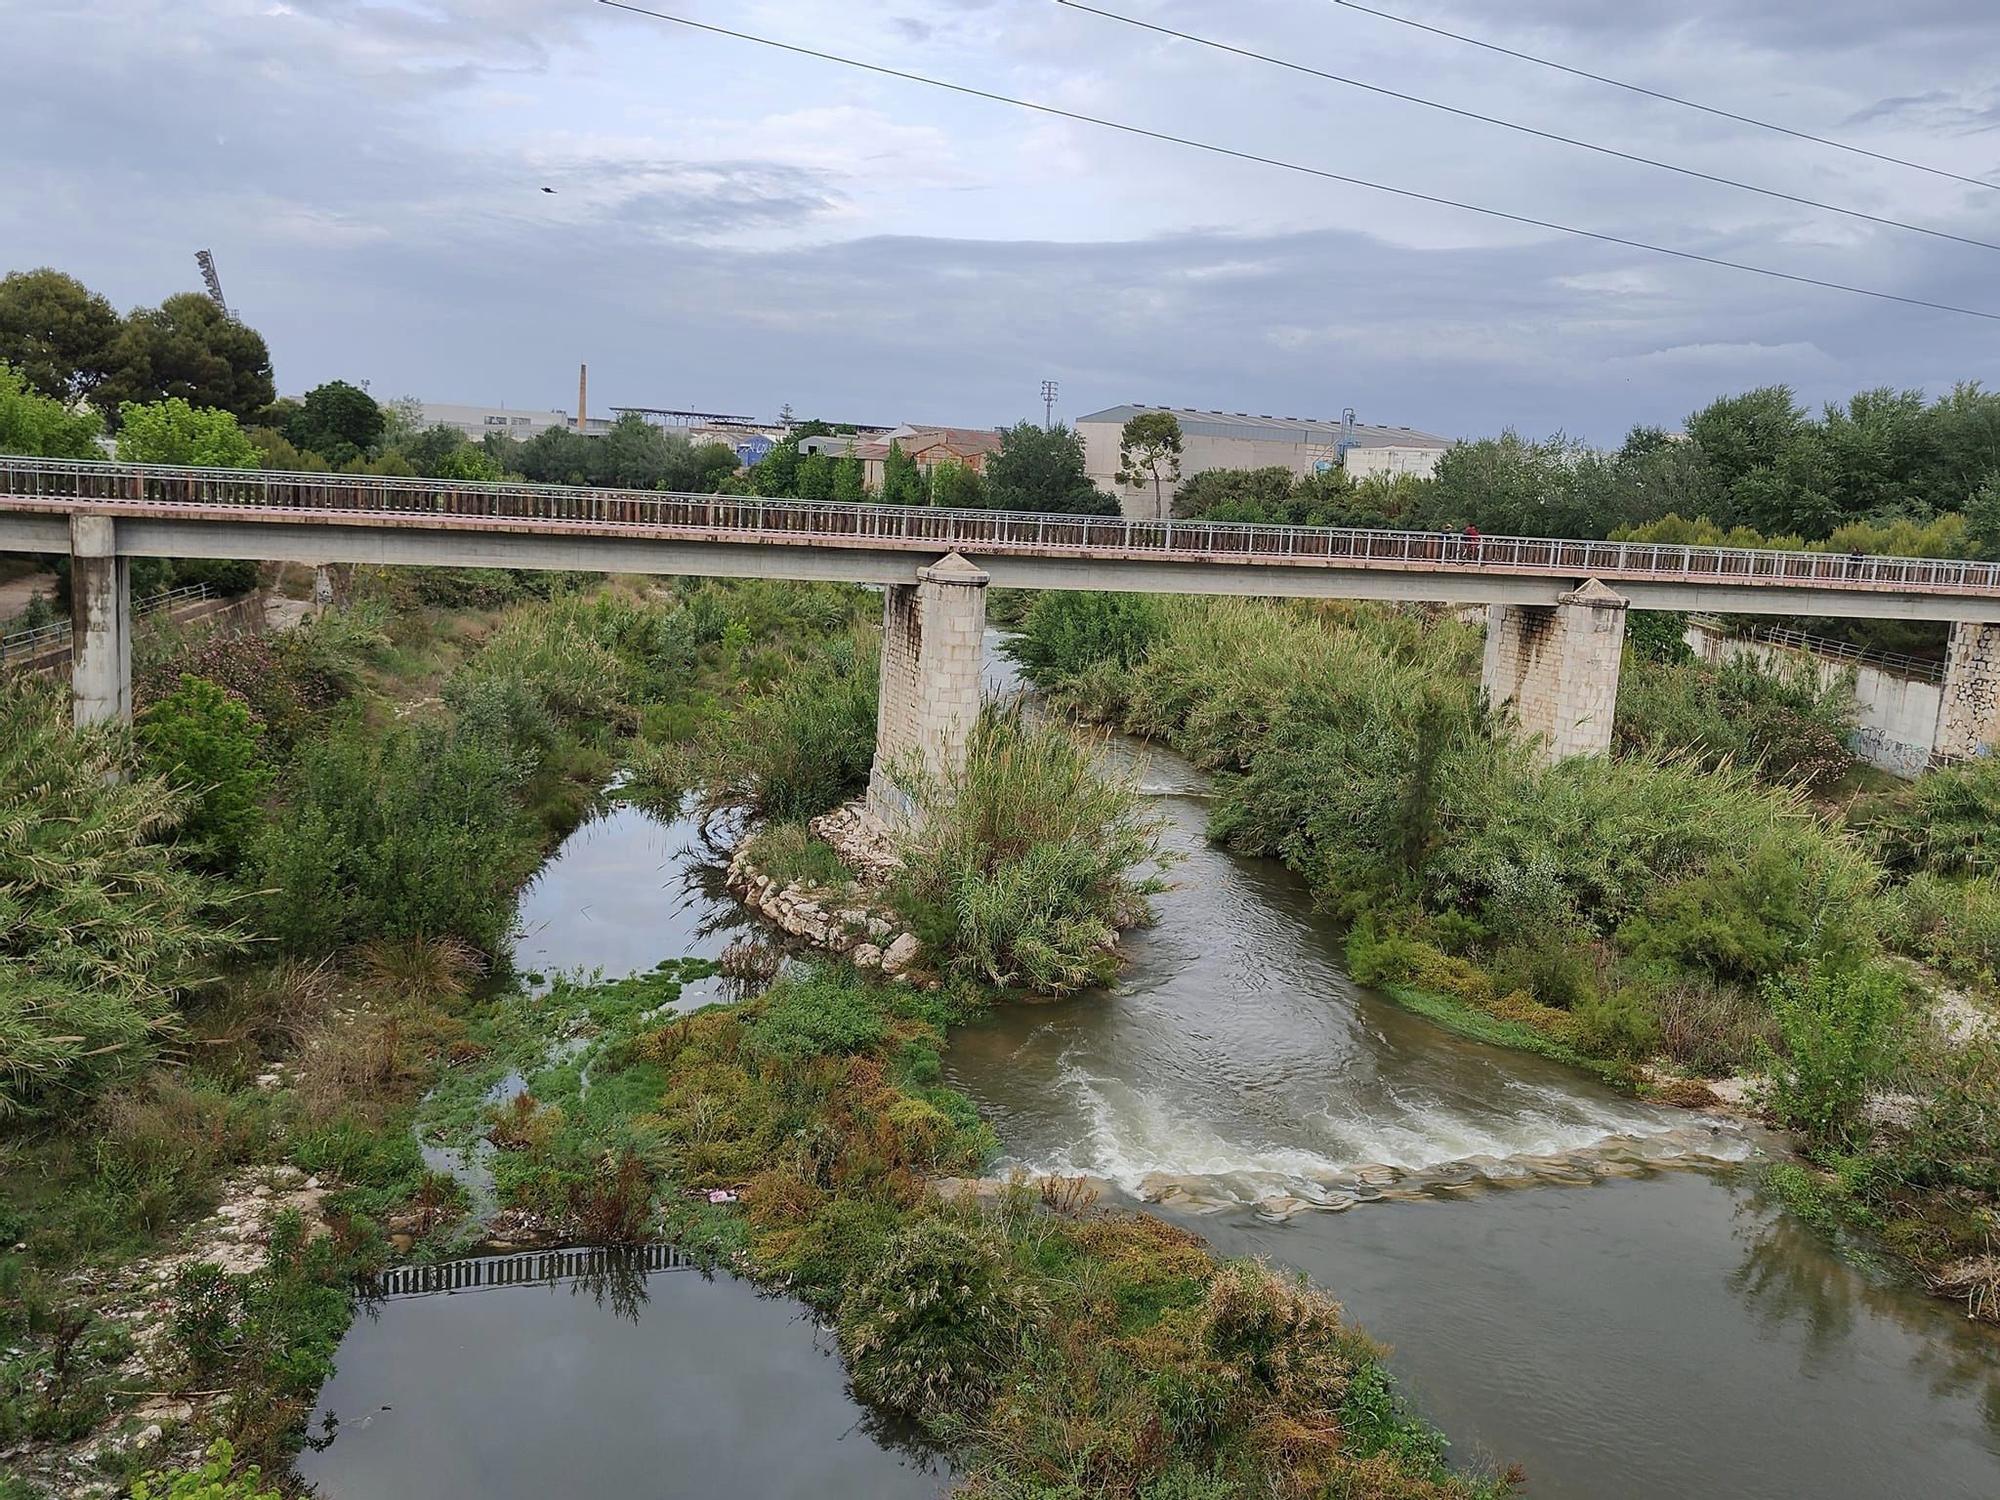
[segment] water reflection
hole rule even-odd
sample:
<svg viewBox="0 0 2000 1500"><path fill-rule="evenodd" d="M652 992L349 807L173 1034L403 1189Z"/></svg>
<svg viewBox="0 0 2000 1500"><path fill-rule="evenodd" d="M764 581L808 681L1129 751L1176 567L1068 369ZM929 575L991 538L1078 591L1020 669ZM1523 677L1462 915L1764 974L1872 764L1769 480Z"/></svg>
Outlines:
<svg viewBox="0 0 2000 1500"><path fill-rule="evenodd" d="M1975 1399L2000 1454L2000 1330L1958 1316L1954 1304L1922 1296L1860 1246L1850 1246L1846 1259L1830 1253L1820 1233L1783 1210L1776 1193L1759 1182L1738 1199L1736 1232L1746 1247L1730 1285L1743 1296L1749 1312L1767 1331L1794 1324L1801 1330L1801 1359L1807 1367L1854 1340L1865 1323L1887 1319L1914 1336L1908 1369L1937 1397Z"/></svg>
<svg viewBox="0 0 2000 1500"><path fill-rule="evenodd" d="M380 1299L350 1331L322 1397L316 1425L333 1427L333 1440L300 1458L300 1472L328 1500L370 1500L421 1493L428 1500L548 1500L549 1496L749 1497L930 1497L944 1492L950 1474L903 1429L874 1420L851 1398L829 1334L796 1306L724 1274L711 1277L698 1269L645 1269L638 1256L607 1256L578 1277L507 1282Z"/></svg>

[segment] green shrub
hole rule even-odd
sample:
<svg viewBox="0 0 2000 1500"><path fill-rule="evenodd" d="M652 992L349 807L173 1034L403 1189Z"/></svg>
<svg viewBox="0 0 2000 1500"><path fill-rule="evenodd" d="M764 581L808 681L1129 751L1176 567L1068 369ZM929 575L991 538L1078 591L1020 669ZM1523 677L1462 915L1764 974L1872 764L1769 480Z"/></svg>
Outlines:
<svg viewBox="0 0 2000 1500"><path fill-rule="evenodd" d="M1906 1013L1903 983L1895 975L1878 968L1835 970L1820 968L1804 976L1775 979L1766 984L1765 995L1781 1034L1784 1049L1768 1058L1773 1088L1773 1106L1782 1119L1817 1143L1836 1144L1853 1138L1869 1088L1885 1077L1901 1055L1901 1029Z"/></svg>
<svg viewBox="0 0 2000 1500"><path fill-rule="evenodd" d="M115 727L74 730L63 697L41 685L0 685L0 1116L42 1112L82 1101L142 1066L175 1023L174 1003L240 936L219 917L220 891L184 865L166 840L180 823L187 800L156 777L128 775L126 740Z"/></svg>
<svg viewBox="0 0 2000 1500"><path fill-rule="evenodd" d="M235 1451L227 1440L219 1440L207 1450L205 1461L193 1470L153 1471L133 1484L130 1500L283 1500L280 1491L265 1486L261 1470L253 1465L232 1478L235 1462Z"/></svg>
<svg viewBox="0 0 2000 1500"><path fill-rule="evenodd" d="M1873 837L1879 856L1892 870L1912 873L1925 871L1945 875L2000 875L2000 757L1983 757L1964 764L1931 771L1910 784L1869 803L1856 819Z"/></svg>
<svg viewBox="0 0 2000 1500"><path fill-rule="evenodd" d="M1127 669L1141 661L1162 628L1160 604L1153 596L1124 593L1049 591L1037 595L1022 617L1022 632L1003 641L1002 650L1020 665L1024 676L1041 688L1059 685L1094 663L1109 661Z"/></svg>
<svg viewBox="0 0 2000 1500"><path fill-rule="evenodd" d="M762 1011L748 1027L744 1044L754 1054L794 1061L834 1053L854 1053L870 1047L883 1036L886 1026L878 994L851 976L833 969L819 969L806 977L781 979L767 993Z"/></svg>
<svg viewBox="0 0 2000 1500"><path fill-rule="evenodd" d="M877 1268L850 1293L840 1312L839 1335L856 1394L898 1412L915 1415L973 1408L983 1403L1013 1352L1022 1313L1011 1294L1002 1250L986 1232L964 1225L931 1217L899 1231L888 1240Z"/></svg>
<svg viewBox="0 0 2000 1500"><path fill-rule="evenodd" d="M1769 781L1815 787L1835 782L1850 770L1855 759L1846 746L1858 715L1851 673L1830 678L1809 658L1784 655L1768 666L1745 654L1718 666L1688 661L1676 665L1638 658L1621 675L1615 725L1616 742L1627 749L1652 753L1687 750L1704 759L1724 761L1755 771Z"/></svg>
<svg viewBox="0 0 2000 1500"><path fill-rule="evenodd" d="M900 842L903 870L895 895L945 969L984 983L1062 994L1108 980L1117 970L1116 933L1148 917L1147 896L1159 887L1156 878L1135 873L1159 862L1158 823L1145 809L1133 783L1102 774L1088 746L1060 724L1027 717L1016 708L984 712L971 735L965 765L942 782L916 784L919 820Z"/></svg>
<svg viewBox="0 0 2000 1500"><path fill-rule="evenodd" d="M147 770L188 793L192 803L182 829L183 839L206 865L227 871L238 865L263 817L262 800L273 777L260 749L262 729L245 702L207 679L183 675L176 691L150 705L136 720L136 734Z"/></svg>
<svg viewBox="0 0 2000 1500"><path fill-rule="evenodd" d="M797 664L774 688L748 700L701 754L712 769L713 798L746 807L775 822L801 822L833 807L866 782L875 752L878 687L874 651L844 636Z"/></svg>
<svg viewBox="0 0 2000 1500"><path fill-rule="evenodd" d="M499 952L512 917L514 887L532 862L538 841L518 807L517 795L529 770L512 749L470 726L423 723L380 733L357 720L347 722L304 748L290 771L284 812L267 823L257 843L265 928L291 952L314 953L377 937L459 937L488 953Z"/></svg>
<svg viewBox="0 0 2000 1500"><path fill-rule="evenodd" d="M1990 877L1948 878L1924 872L1890 892L1885 907L1890 939L1900 951L1932 964L1963 984L1990 985L2000 980L2000 882Z"/></svg>

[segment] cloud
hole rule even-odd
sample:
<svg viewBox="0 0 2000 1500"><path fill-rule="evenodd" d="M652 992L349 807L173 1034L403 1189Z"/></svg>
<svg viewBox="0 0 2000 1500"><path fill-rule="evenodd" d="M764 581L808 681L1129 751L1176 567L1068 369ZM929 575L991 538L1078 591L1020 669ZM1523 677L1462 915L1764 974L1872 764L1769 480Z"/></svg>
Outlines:
<svg viewBox="0 0 2000 1500"><path fill-rule="evenodd" d="M341 375L441 398L561 405L584 358L607 402L988 424L1039 412L1038 381L1058 377L1075 411L1124 400L1364 417L1455 434L1562 428L1613 443L1634 420L1670 423L1720 390L1783 379L1811 400L1950 377L1999 379L1990 330L1973 321L1728 272L1371 194L699 35L573 0L130 0L113 26L93 7L58 1L10 16L11 84L0 105L11 166L0 231L14 264L63 264L127 306L192 286L194 248L214 248L233 301L270 337L285 390ZM1968 306L2000 301L1987 255L1664 176L1172 45L1034 0L682 0L699 17L1156 128L1706 254ZM1996 105L1979 47L1938 44L1977 25L1984 5L1917 0L1865 48L1846 39L1864 9L1841 0L1799 44L1773 100L1772 49L1819 23L1804 3L1529 0L1503 16L1462 1L1420 13L1621 75L1799 120L1971 173L2000 165L1978 121ZM1895 216L2000 238L2000 197L1657 106L1309 0L1222 12L1203 0L1123 0L1137 12L1498 113Z"/></svg>

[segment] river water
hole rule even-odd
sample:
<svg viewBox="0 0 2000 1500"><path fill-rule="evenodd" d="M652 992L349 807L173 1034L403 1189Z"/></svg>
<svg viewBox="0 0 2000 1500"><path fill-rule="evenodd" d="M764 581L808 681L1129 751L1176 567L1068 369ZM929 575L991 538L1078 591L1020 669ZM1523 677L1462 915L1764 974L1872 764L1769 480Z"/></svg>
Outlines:
<svg viewBox="0 0 2000 1500"><path fill-rule="evenodd" d="M1114 993L1008 1010L954 1038L947 1068L994 1122L1013 1163L1104 1178L1111 1192L1187 1222L1227 1252L1258 1255L1309 1274L1394 1352L1391 1363L1419 1407L1453 1437L1460 1461L1521 1462L1537 1500L1995 1499L2000 1496L2000 1339L1953 1310L1849 1262L1771 1203L1756 1185L1767 1142L1722 1121L1636 1104L1570 1069L1457 1038L1346 979L1337 938L1287 871L1208 846L1204 780L1174 756L1120 742L1110 752L1152 794L1178 861L1155 927L1129 936L1130 967ZM825 1338L795 1306L676 1272L634 1312L544 1287L385 1303L350 1335L321 1406L343 1420L335 1443L301 1465L331 1500L420 1492L437 1497L935 1495L944 1478L866 1421L845 1393ZM523 899L522 968L638 972L669 956L718 954L742 919L722 891L715 842L694 819L660 822L622 807L573 834Z"/></svg>

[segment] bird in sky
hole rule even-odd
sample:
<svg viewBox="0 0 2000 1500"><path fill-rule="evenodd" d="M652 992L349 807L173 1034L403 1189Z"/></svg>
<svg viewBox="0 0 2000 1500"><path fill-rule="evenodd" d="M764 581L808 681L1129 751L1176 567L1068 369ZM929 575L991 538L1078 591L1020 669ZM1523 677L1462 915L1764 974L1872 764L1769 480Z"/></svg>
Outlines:
<svg viewBox="0 0 2000 1500"><path fill-rule="evenodd" d="M552 195L556 194L557 190L551 187L544 186L540 189L543 193Z"/></svg>

